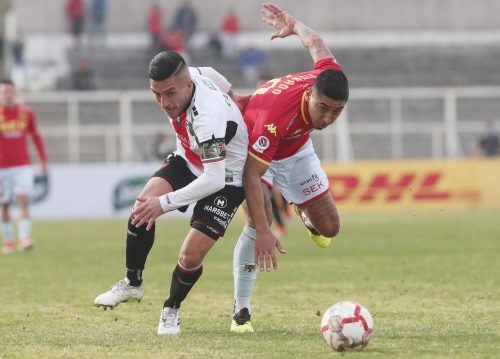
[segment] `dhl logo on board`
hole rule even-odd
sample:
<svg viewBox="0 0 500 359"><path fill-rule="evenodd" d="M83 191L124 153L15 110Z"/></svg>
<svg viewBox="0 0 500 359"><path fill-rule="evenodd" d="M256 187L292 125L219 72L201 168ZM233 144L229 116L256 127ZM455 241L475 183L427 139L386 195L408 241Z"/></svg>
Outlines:
<svg viewBox="0 0 500 359"><path fill-rule="evenodd" d="M440 208L447 207L500 206L500 189L497 184L500 180L500 160L465 160L450 162L419 161L407 162L369 162L344 165L336 164L325 165L330 183L330 189L339 207L356 209L405 208Z"/></svg>

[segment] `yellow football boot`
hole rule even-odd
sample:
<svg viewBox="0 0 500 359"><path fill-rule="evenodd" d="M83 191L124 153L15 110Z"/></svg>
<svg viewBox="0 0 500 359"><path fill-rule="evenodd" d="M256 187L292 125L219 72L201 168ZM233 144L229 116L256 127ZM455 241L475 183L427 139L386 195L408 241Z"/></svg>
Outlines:
<svg viewBox="0 0 500 359"><path fill-rule="evenodd" d="M322 248L326 248L330 246L332 241L332 238L327 237L320 234L316 230L308 218L304 211L295 206L294 207L296 213L307 228L309 237L313 240L316 245Z"/></svg>
<svg viewBox="0 0 500 359"><path fill-rule="evenodd" d="M254 331L253 327L252 327L250 319L251 317L247 308L242 308L238 313L234 314L233 319L231 325L230 332L235 333L253 333Z"/></svg>

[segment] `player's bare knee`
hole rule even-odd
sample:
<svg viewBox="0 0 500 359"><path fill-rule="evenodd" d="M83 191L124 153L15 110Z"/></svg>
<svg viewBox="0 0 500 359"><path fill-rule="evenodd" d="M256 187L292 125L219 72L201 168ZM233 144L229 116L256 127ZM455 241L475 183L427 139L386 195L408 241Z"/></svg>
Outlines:
<svg viewBox="0 0 500 359"><path fill-rule="evenodd" d="M340 226L334 226L336 227L329 228L329 230L322 234L325 236L331 238L337 236L340 230Z"/></svg>
<svg viewBox="0 0 500 359"><path fill-rule="evenodd" d="M188 251L181 251L180 255L179 256L179 263L180 263L182 267L189 269L190 268L194 268L198 266L202 263L203 257L200 252Z"/></svg>
<svg viewBox="0 0 500 359"><path fill-rule="evenodd" d="M340 230L340 221L338 220L332 220L327 222L326 222L319 228L317 228L318 232L322 235L331 238L337 236Z"/></svg>

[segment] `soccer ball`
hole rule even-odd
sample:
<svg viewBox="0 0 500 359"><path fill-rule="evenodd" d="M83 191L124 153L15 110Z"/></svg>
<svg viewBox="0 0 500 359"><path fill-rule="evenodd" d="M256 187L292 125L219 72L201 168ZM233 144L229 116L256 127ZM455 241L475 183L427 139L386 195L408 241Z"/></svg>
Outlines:
<svg viewBox="0 0 500 359"><path fill-rule="evenodd" d="M360 351L368 345L373 336L373 319L368 310L358 303L350 301L341 301L328 308L322 317L321 326L322 335L328 346L335 351L343 351L347 350L354 351Z"/></svg>

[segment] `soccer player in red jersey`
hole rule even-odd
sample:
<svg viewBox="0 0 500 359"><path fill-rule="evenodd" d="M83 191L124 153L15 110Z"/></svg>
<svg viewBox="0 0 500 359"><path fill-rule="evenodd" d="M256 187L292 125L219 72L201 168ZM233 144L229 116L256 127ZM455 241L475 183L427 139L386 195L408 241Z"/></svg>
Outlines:
<svg viewBox="0 0 500 359"><path fill-rule="evenodd" d="M16 102L16 90L14 84L11 80L1 80L0 85L0 202L2 210L2 218L4 243L2 249L2 253L10 253L14 251L13 238L13 227L10 215L10 203L14 196L20 209L18 225L19 250L25 250L32 247L31 232L31 221L29 211L29 200L34 184L34 176L29 156L27 139L29 134L32 137L39 157L43 176L47 175L47 158L43 142L36 124L35 114L31 108Z"/></svg>
<svg viewBox="0 0 500 359"><path fill-rule="evenodd" d="M250 323L250 297L256 277L256 265L262 270L277 266L275 248L283 252L280 242L271 231L269 224L272 218L270 202L271 193L270 187L275 184L287 200L295 205L297 211L310 233L311 238L321 247L329 247L332 238L339 232L340 222L338 211L329 189L328 179L314 150L309 134L314 130L321 130L332 124L340 115L348 100L348 81L342 69L317 33L289 14L272 4L264 4L262 10L263 20L277 30L270 39L298 35L314 62L313 70L270 80L251 95L243 113L249 132L249 152L244 171L244 184L248 209L250 215L236 246L234 257L235 305L231 331L241 333L254 331Z"/></svg>

